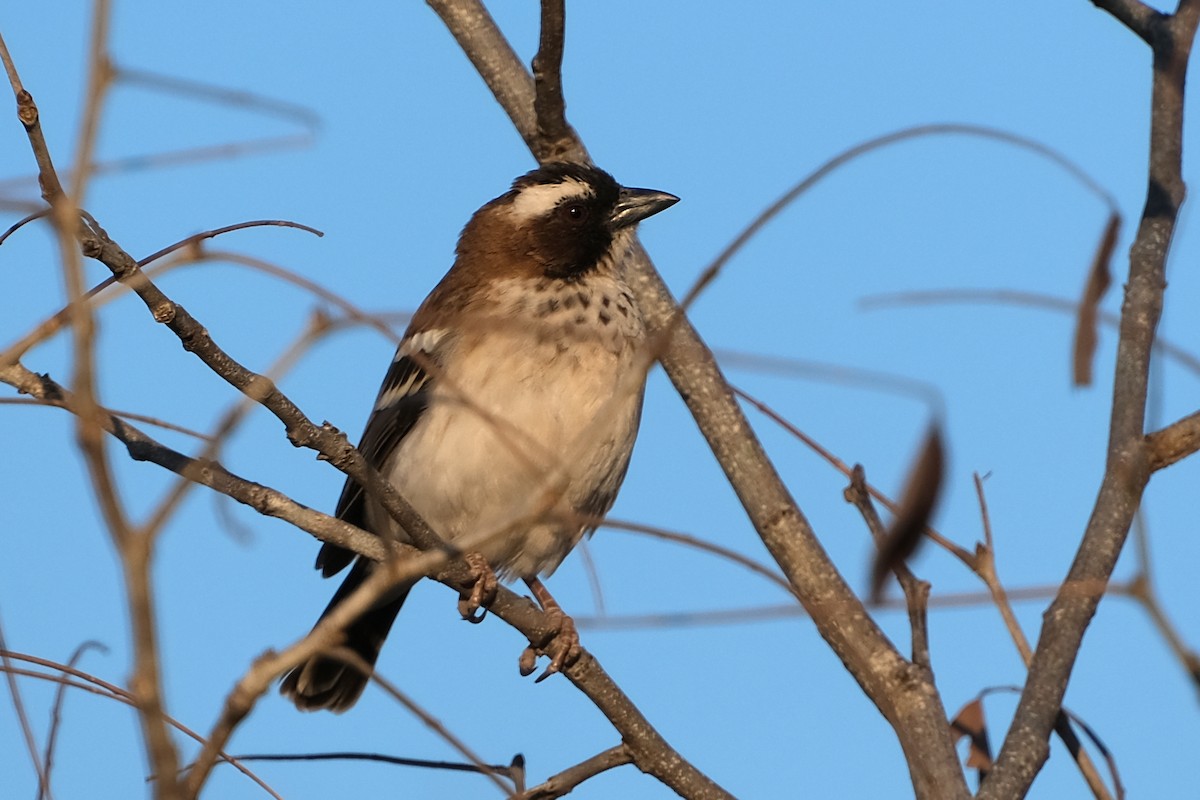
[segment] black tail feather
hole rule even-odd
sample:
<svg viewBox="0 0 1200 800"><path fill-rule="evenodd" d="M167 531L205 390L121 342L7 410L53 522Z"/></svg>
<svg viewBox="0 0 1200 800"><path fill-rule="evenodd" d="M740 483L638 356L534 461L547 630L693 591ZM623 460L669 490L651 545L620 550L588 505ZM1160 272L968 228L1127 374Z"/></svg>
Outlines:
<svg viewBox="0 0 1200 800"><path fill-rule="evenodd" d="M340 713L352 707L364 691L369 678L358 669L338 659L317 655L296 667L284 676L280 689L301 711L326 709ZM355 653L369 665L374 666L389 631L412 586L406 585L399 588L394 594L366 612L346 628L343 646ZM359 558L322 614L322 619L369 576L374 562Z"/></svg>

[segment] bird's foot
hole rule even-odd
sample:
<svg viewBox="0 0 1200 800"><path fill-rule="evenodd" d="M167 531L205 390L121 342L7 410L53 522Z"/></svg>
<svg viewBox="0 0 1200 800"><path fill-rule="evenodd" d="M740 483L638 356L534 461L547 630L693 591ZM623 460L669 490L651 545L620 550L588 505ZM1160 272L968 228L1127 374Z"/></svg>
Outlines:
<svg viewBox="0 0 1200 800"><path fill-rule="evenodd" d="M549 619L552 631L548 637L536 647L532 645L523 651L519 660L519 668L522 675L527 676L535 672L537 656L539 652L550 657L551 661L547 668L534 682L540 682L570 666L582 655L582 648L576 626L572 618L564 612L557 602L540 581L536 579L525 581Z"/></svg>
<svg viewBox="0 0 1200 800"><path fill-rule="evenodd" d="M486 607L494 601L498 586L498 580L494 571L483 556L475 552L470 552L463 556L472 573L473 583L470 594L461 596L458 605L458 609L464 620L476 625L486 617Z"/></svg>

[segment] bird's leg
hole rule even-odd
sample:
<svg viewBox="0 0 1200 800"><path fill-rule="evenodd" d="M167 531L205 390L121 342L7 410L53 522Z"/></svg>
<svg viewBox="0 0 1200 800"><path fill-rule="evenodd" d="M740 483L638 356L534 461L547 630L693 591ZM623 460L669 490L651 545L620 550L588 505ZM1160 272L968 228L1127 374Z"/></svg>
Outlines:
<svg viewBox="0 0 1200 800"><path fill-rule="evenodd" d="M541 651L551 658L551 663L535 682L539 682L569 666L577 660L582 652L579 636L573 619L566 614L539 579L533 578L525 581L535 598L549 618L555 631L540 647ZM537 653L532 645L522 653L519 662L521 674L526 676L534 672Z"/></svg>
<svg viewBox="0 0 1200 800"><path fill-rule="evenodd" d="M498 584L496 574L484 557L476 552L468 552L463 557L472 572L473 582L471 593L460 597L458 609L464 620L476 625L486 617L486 608L495 600Z"/></svg>

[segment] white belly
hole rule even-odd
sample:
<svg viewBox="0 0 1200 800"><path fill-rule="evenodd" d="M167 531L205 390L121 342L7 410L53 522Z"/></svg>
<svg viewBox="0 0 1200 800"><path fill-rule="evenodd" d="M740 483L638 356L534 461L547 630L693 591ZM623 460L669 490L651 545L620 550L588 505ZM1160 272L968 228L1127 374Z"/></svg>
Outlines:
<svg viewBox="0 0 1200 800"><path fill-rule="evenodd" d="M565 347L561 338L539 341L527 331L493 331L472 338L469 358L447 353L445 373L435 378L430 405L385 465L384 473L441 537L462 549L481 552L502 575L528 578L552 572L584 533L596 525L578 513L591 505L591 515L606 511L624 475L639 420L644 380L631 372L634 348L605 346L601 341L576 341ZM376 508L370 512L399 536L403 533ZM596 509L596 497L605 499Z"/></svg>

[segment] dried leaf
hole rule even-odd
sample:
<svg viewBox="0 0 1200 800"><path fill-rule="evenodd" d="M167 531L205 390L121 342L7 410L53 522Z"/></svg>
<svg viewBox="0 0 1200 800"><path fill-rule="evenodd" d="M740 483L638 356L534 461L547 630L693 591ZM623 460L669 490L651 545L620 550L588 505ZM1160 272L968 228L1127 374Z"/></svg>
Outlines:
<svg viewBox="0 0 1200 800"><path fill-rule="evenodd" d="M1073 382L1075 386L1087 386L1091 384L1094 356L1098 341L1097 325L1099 305L1111 283L1110 264L1117 240L1120 224L1120 217L1115 208L1110 214L1103 234L1093 259L1077 313L1073 352Z"/></svg>
<svg viewBox="0 0 1200 800"><path fill-rule="evenodd" d="M981 782L991 768L992 764L982 699L978 697L963 707L950 724L952 732L959 735L955 738L967 737L970 742L966 767L979 770Z"/></svg>
<svg viewBox="0 0 1200 800"><path fill-rule="evenodd" d="M930 428L921 451L909 473L894 521L879 548L872 569L870 593L873 602L880 602L886 576L907 561L922 540L924 531L940 493L943 478L944 458L942 439L939 426L935 423Z"/></svg>

